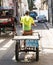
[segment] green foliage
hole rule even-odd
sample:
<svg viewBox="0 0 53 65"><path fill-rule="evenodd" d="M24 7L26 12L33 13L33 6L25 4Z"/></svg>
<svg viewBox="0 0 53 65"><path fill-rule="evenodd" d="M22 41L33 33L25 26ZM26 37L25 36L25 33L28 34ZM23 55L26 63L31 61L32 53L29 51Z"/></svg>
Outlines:
<svg viewBox="0 0 53 65"><path fill-rule="evenodd" d="M28 1L28 5L30 12L33 8L34 4L34 0L26 0Z"/></svg>

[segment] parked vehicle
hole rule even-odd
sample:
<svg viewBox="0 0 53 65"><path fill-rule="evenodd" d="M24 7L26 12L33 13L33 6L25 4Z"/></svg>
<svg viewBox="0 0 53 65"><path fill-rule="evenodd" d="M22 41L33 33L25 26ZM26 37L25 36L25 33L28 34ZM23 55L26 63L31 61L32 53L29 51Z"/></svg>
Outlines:
<svg viewBox="0 0 53 65"><path fill-rule="evenodd" d="M35 21L36 19L37 13L34 11L30 11L29 14Z"/></svg>
<svg viewBox="0 0 53 65"><path fill-rule="evenodd" d="M13 31L14 32L15 31L14 24L14 20L13 13L13 9L7 9L1 8L0 11L0 35L2 31L4 33L8 31Z"/></svg>
<svg viewBox="0 0 53 65"><path fill-rule="evenodd" d="M39 15L37 18L38 22L47 22L47 19L45 15Z"/></svg>

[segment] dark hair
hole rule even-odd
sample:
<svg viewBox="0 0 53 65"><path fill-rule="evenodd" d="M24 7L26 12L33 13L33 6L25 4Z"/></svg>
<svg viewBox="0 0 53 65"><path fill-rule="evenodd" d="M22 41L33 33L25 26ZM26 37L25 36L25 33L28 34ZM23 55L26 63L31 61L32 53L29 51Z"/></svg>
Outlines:
<svg viewBox="0 0 53 65"><path fill-rule="evenodd" d="M29 11L27 11L26 10L25 15L29 15Z"/></svg>

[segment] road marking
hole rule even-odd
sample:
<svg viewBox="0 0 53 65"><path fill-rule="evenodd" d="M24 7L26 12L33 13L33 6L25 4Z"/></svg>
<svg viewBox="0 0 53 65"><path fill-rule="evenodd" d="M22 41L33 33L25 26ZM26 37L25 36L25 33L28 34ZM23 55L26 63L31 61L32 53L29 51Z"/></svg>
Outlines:
<svg viewBox="0 0 53 65"><path fill-rule="evenodd" d="M0 39L0 43L1 43L6 39Z"/></svg>
<svg viewBox="0 0 53 65"><path fill-rule="evenodd" d="M13 60L15 60L15 54L12 59Z"/></svg>
<svg viewBox="0 0 53 65"><path fill-rule="evenodd" d="M5 50L7 49L5 48L0 48L0 50L6 51Z"/></svg>
<svg viewBox="0 0 53 65"><path fill-rule="evenodd" d="M8 40L10 41L1 48L0 49L1 50L7 50L12 44L13 43L15 42L12 40Z"/></svg>
<svg viewBox="0 0 53 65"><path fill-rule="evenodd" d="M14 62L17 62L15 58L15 54L12 59Z"/></svg>

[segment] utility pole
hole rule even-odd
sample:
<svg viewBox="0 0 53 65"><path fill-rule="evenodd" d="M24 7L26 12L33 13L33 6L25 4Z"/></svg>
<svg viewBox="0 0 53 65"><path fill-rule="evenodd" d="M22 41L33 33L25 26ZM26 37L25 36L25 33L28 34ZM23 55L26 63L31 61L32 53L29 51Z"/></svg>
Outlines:
<svg viewBox="0 0 53 65"><path fill-rule="evenodd" d="M51 0L51 4L52 16L52 27L53 25L53 0Z"/></svg>
<svg viewBox="0 0 53 65"><path fill-rule="evenodd" d="M15 0L16 4L16 16L18 16L18 0Z"/></svg>
<svg viewBox="0 0 53 65"><path fill-rule="evenodd" d="M0 7L1 5L1 0L0 1Z"/></svg>
<svg viewBox="0 0 53 65"><path fill-rule="evenodd" d="M16 0L16 12L17 24L21 23L20 22L20 18L19 7L19 3L18 5L19 1L22 1L20 0Z"/></svg>
<svg viewBox="0 0 53 65"><path fill-rule="evenodd" d="M17 22L18 25L20 20L19 12L18 9L19 11L19 5L18 4L19 0L13 0L14 4L14 16Z"/></svg>
<svg viewBox="0 0 53 65"><path fill-rule="evenodd" d="M48 0L48 16L49 22L51 25L52 27L53 25L53 0Z"/></svg>

